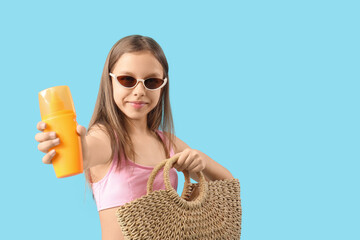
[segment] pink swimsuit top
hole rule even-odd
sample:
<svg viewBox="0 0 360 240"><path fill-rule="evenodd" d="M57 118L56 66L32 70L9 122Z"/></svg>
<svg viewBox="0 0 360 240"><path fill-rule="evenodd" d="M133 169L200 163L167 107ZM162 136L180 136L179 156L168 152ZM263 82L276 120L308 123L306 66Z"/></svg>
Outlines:
<svg viewBox="0 0 360 240"><path fill-rule="evenodd" d="M124 154L121 152L121 167L120 171L115 171L117 164L117 154L115 154L108 172L101 180L92 184L92 188L98 211L109 208L120 206L143 196L147 194L147 181L154 167L141 165L135 163L127 159L128 164L126 166ZM156 175L153 185L153 191L165 189L163 174L163 167ZM171 184L175 190L177 190L178 180L177 172L175 168L171 168L169 172L170 180ZM158 131L159 135L164 142L163 134L159 129ZM174 156L174 151L171 147L170 152L170 157Z"/></svg>

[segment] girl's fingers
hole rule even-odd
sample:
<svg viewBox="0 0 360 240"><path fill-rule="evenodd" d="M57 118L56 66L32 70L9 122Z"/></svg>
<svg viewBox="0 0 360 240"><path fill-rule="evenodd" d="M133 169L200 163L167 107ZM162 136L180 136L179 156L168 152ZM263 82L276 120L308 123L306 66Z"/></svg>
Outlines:
<svg viewBox="0 0 360 240"><path fill-rule="evenodd" d="M37 124L37 129L42 132L35 135L35 140L39 142L38 147L39 150L47 154L42 158L42 162L46 164L51 164L52 160L56 153L55 149L52 149L50 152L49 149L54 147L60 144L60 140L57 136L55 132L43 132L44 131L46 127L46 123L40 120Z"/></svg>
<svg viewBox="0 0 360 240"><path fill-rule="evenodd" d="M179 158L178 160L177 158L177 160L173 165L173 167L177 169L178 165ZM173 157L177 157L177 156L181 155L181 152L174 154Z"/></svg>
<svg viewBox="0 0 360 240"><path fill-rule="evenodd" d="M41 143L42 142L49 140L55 139L57 136L55 132L40 132L42 133L37 133L35 136L35 140Z"/></svg>
<svg viewBox="0 0 360 240"><path fill-rule="evenodd" d="M52 163L52 159L55 155L56 153L54 149L52 150L48 153L42 158L42 162L46 164L50 164Z"/></svg>
<svg viewBox="0 0 360 240"><path fill-rule="evenodd" d="M35 140L39 142L47 141L48 140L55 139L56 137L56 133L54 132L40 132L42 133L37 133L35 136ZM37 124L37 129L40 131L44 131L44 130L46 127L46 123L42 121L39 121Z"/></svg>
<svg viewBox="0 0 360 240"><path fill-rule="evenodd" d="M188 171L193 171L194 173L194 169L195 171L197 166L198 168L199 164L195 161L194 161L187 167Z"/></svg>
<svg viewBox="0 0 360 240"><path fill-rule="evenodd" d="M184 156L183 157L183 152L177 153L179 156L174 165L174 169L175 167L179 172L179 169L182 165L183 164L183 160Z"/></svg>
<svg viewBox="0 0 360 240"><path fill-rule="evenodd" d="M60 140L61 139L57 138L56 139L45 141L38 144L38 150L42 151L40 152L48 153L50 148L52 148L60 144Z"/></svg>
<svg viewBox="0 0 360 240"><path fill-rule="evenodd" d="M37 125L37 129L41 131L43 131L46 127L46 123L41 121L39 121Z"/></svg>
<svg viewBox="0 0 360 240"><path fill-rule="evenodd" d="M183 152L179 158L178 157L177 164L178 164L177 167L178 167L177 169L178 171L182 171L187 168L187 167L189 164L190 159L189 156L189 152Z"/></svg>
<svg viewBox="0 0 360 240"><path fill-rule="evenodd" d="M196 173L204 170L203 169L203 168L200 164L198 165L194 168L193 167L192 172Z"/></svg>

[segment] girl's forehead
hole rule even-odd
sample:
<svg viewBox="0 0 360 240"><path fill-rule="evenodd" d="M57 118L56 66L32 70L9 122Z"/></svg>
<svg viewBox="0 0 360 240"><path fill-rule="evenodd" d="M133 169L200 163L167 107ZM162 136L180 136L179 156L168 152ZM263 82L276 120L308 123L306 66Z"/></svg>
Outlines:
<svg viewBox="0 0 360 240"><path fill-rule="evenodd" d="M157 60L153 54L151 52L147 51L141 51L139 52L130 52L122 54L118 60L119 61L123 61L121 62L128 61L157 61Z"/></svg>
<svg viewBox="0 0 360 240"><path fill-rule="evenodd" d="M162 66L160 63L151 53L147 52L136 52L134 53L124 53L117 61L114 67L114 69L117 73L122 72L126 72L135 74L140 73L146 74L155 73L162 75L162 70L163 72Z"/></svg>

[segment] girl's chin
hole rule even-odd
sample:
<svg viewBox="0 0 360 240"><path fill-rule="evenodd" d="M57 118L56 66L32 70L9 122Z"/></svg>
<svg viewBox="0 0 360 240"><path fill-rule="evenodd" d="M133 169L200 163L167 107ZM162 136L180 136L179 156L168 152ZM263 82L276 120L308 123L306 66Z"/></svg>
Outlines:
<svg viewBox="0 0 360 240"><path fill-rule="evenodd" d="M146 118L147 114L147 112L132 112L126 111L128 112L124 112L124 113L129 119L138 120L144 118Z"/></svg>

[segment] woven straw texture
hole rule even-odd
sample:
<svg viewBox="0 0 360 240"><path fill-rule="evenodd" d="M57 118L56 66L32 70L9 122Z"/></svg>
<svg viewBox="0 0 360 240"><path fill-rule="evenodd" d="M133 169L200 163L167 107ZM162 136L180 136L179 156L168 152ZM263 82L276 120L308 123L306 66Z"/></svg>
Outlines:
<svg viewBox="0 0 360 240"><path fill-rule="evenodd" d="M152 172L148 180L147 187L147 194L133 201L120 206L117 210L116 215L124 236L125 240L154 240L158 239L165 240L193 240L197 239L206 240L218 239L225 240L239 240L241 232L241 221L242 213L240 195L240 184L238 179L231 179L211 181L206 181L202 172L198 172L199 179L199 183L191 183L189 174L185 169L183 172L185 179L185 184L181 197L177 194L176 190L172 188L169 178L169 171L179 156L175 156L167 159L157 165ZM154 179L156 175L162 168L164 166L164 182L167 190L162 190L152 191Z"/></svg>

